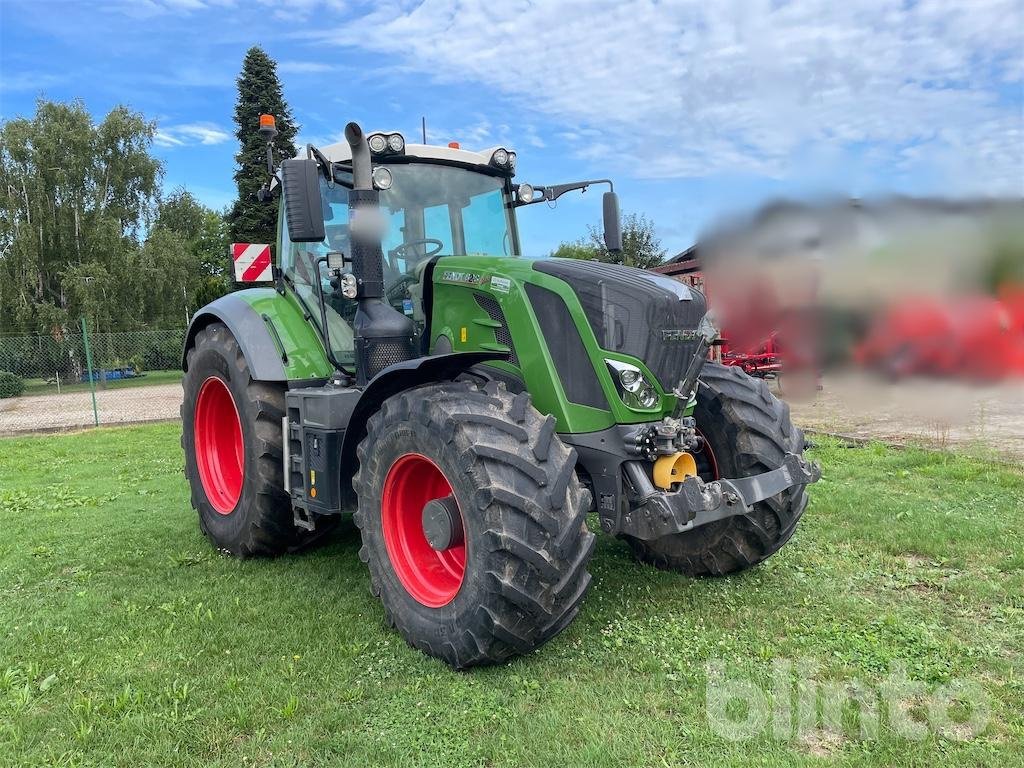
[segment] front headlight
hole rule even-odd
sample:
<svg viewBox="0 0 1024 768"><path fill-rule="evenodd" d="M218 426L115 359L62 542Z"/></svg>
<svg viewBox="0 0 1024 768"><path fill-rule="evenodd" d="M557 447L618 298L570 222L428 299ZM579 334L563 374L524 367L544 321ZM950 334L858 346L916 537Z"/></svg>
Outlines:
<svg viewBox="0 0 1024 768"><path fill-rule="evenodd" d="M659 404L660 398L656 390L646 379L640 369L633 365L616 360L606 359L605 361L620 397L627 407L647 410L655 408Z"/></svg>
<svg viewBox="0 0 1024 768"><path fill-rule="evenodd" d="M635 395L643 408L653 408L658 404L659 400L657 393L650 385L645 384Z"/></svg>
<svg viewBox="0 0 1024 768"><path fill-rule="evenodd" d="M644 383L643 377L638 369L630 367L620 369L619 374L619 380L627 392L636 393Z"/></svg>

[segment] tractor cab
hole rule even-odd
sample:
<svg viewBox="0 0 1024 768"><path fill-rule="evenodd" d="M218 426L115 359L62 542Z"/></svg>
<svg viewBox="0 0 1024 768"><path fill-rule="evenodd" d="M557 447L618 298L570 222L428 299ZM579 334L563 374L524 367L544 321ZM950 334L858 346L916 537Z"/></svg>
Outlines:
<svg viewBox="0 0 1024 768"><path fill-rule="evenodd" d="M417 348L427 319L423 302L424 276L440 256L512 256L521 254L514 212L516 200L512 179L516 154L500 148L477 152L450 147L407 145L399 133L368 135L368 144L374 156L373 183L379 193L379 207L374 224L380 237L384 302L412 320ZM288 200L280 207L279 234L280 270L301 298L314 307L323 295L331 349L339 362L350 368L355 366L353 325L358 299L338 289L327 254L351 254L350 194L352 190L351 150L346 142L317 149L322 170L325 160L333 169L333 179L322 171L318 180L321 209L324 221L324 239L318 242L294 241L290 236L286 211Z"/></svg>

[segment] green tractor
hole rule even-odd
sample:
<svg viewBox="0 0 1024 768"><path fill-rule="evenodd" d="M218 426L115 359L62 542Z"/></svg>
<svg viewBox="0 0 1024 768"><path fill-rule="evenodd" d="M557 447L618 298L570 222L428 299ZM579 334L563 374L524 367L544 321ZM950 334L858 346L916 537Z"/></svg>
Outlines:
<svg viewBox="0 0 1024 768"><path fill-rule="evenodd" d="M406 144L400 133L365 133L353 122L345 128L346 141L284 160L275 170L269 147L275 129L270 118L263 120L271 178L260 197L282 196L272 285L231 293L197 312L186 335L182 448L201 528L217 548L243 558L300 550L350 512L361 534L360 557L369 567L371 592L382 602L386 620L415 647L458 668L499 662L539 647L573 621L592 581L586 568L596 540L586 521L591 514L602 530L625 540L640 561L691 576L730 574L754 566L789 540L807 503L805 486L821 477L817 466L803 459L804 436L763 382L706 360L717 334L700 292L660 275L603 262L521 256L515 209L610 181L600 180L550 186L514 185L515 152ZM622 249L617 196L610 190L602 198L607 249Z"/></svg>

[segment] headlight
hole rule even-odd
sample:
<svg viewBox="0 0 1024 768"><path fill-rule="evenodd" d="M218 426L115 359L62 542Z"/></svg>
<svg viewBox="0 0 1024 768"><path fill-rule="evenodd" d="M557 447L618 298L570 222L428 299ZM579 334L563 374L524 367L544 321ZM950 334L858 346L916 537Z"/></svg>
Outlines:
<svg viewBox="0 0 1024 768"><path fill-rule="evenodd" d="M535 191L531 184L524 183L519 185L517 192L518 199L523 203L527 203L531 202L535 196Z"/></svg>
<svg viewBox="0 0 1024 768"><path fill-rule="evenodd" d="M634 368L622 368L619 373L619 378L622 385L628 392L636 392L643 384L643 377L639 370Z"/></svg>
<svg viewBox="0 0 1024 768"><path fill-rule="evenodd" d="M508 154L508 158L507 162L510 168L514 169L516 166L517 156L515 152L511 151Z"/></svg>
<svg viewBox="0 0 1024 768"><path fill-rule="evenodd" d="M345 298L352 299L356 298L358 291L358 284L354 275L350 273L346 273L341 276L339 287L341 293Z"/></svg>
<svg viewBox="0 0 1024 768"><path fill-rule="evenodd" d="M641 389L635 394L642 407L647 408L654 408L658 403L659 399L655 390L649 385L645 383Z"/></svg>
<svg viewBox="0 0 1024 768"><path fill-rule="evenodd" d="M388 140L383 134L373 134L368 139L368 145L371 151L375 153L379 153L384 152L388 145Z"/></svg>
<svg viewBox="0 0 1024 768"><path fill-rule="evenodd" d="M504 167L508 166L509 154L504 148L499 148L492 154L492 162L499 167Z"/></svg>
<svg viewBox="0 0 1024 768"><path fill-rule="evenodd" d="M388 168L381 166L376 166L372 172L372 179L375 188L382 191L390 189L393 182L393 176Z"/></svg>
<svg viewBox="0 0 1024 768"><path fill-rule="evenodd" d="M387 141L388 148L393 152L398 153L403 151L405 147L405 142L403 136L400 134L395 133L388 136Z"/></svg>
<svg viewBox="0 0 1024 768"><path fill-rule="evenodd" d="M624 404L631 408L638 409L653 409L659 404L660 398L657 391L646 379L640 369L633 365L616 360L606 359L605 361L617 390Z"/></svg>

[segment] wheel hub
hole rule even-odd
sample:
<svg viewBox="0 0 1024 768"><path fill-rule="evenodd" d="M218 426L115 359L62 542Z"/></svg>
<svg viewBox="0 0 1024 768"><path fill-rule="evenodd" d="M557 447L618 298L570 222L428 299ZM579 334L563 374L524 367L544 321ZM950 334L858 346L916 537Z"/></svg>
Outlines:
<svg viewBox="0 0 1024 768"><path fill-rule="evenodd" d="M463 543L464 535L461 517L457 505L453 496L430 500L423 508L422 523L424 533L429 544L436 551L443 551Z"/></svg>

